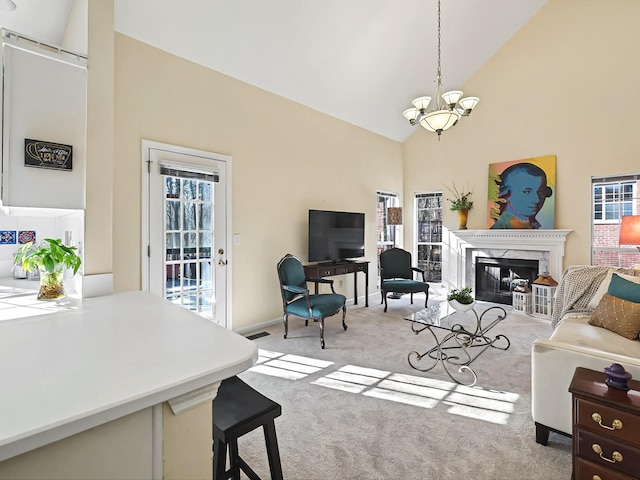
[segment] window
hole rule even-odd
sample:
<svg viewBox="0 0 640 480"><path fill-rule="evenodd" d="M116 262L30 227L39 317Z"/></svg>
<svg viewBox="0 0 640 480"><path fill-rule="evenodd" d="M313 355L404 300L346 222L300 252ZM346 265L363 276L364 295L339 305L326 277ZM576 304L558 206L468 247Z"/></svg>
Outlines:
<svg viewBox="0 0 640 480"><path fill-rule="evenodd" d="M640 252L633 246L619 245L619 237L621 218L628 215L635 215L639 212L640 200L638 196L638 187L640 180L640 175L621 175L623 176L592 178L592 264L597 265L623 267L627 268L636 264L640 264Z"/></svg>
<svg viewBox="0 0 640 480"><path fill-rule="evenodd" d="M416 194L415 199L416 225L416 237L417 266L425 271L426 278L428 282L442 282L442 192Z"/></svg>
<svg viewBox="0 0 640 480"><path fill-rule="evenodd" d="M399 207L399 199L397 194L391 193L377 192L377 256L378 260L381 252L396 246L397 234L397 225L388 225L387 210L390 207ZM380 285L380 281L379 260L378 263L378 289Z"/></svg>
<svg viewBox="0 0 640 480"><path fill-rule="evenodd" d="M635 211L634 205L636 181L628 182L619 182L593 184L593 218L594 222L603 221L611 221L618 224L621 216L628 215L633 215Z"/></svg>
<svg viewBox="0 0 640 480"><path fill-rule="evenodd" d="M173 303L180 305L206 318L212 318L214 306L213 300L212 251L213 223L212 219L213 203L213 192L218 179L216 174L208 174L176 169L160 164L165 186L165 219L164 228L166 244L165 251L166 282L163 296Z"/></svg>

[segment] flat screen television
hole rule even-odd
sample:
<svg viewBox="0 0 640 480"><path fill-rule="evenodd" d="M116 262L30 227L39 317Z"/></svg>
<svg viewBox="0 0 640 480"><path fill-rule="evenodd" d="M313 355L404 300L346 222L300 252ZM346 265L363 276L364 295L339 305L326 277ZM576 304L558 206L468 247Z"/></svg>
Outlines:
<svg viewBox="0 0 640 480"><path fill-rule="evenodd" d="M309 210L308 258L309 262L338 262L360 257L364 257L365 229L365 213L343 212L319 210Z"/></svg>

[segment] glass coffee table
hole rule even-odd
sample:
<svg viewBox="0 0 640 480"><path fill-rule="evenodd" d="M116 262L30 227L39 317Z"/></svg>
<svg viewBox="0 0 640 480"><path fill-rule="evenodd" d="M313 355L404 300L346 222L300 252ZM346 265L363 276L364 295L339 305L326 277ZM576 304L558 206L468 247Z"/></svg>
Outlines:
<svg viewBox="0 0 640 480"><path fill-rule="evenodd" d="M441 363L449 377L455 382L462 385L473 386L477 380L477 375L470 366L480 355L490 347L506 351L510 346L510 341L505 335L499 334L493 337L488 336L488 332L499 323L506 318L507 314L504 308L497 306L490 306L482 311L483 307L476 305L466 312L459 312L450 307L447 301L443 301L407 316L403 318L411 322L412 330L416 335L426 330L430 333L434 340L429 342L434 345L423 353L413 351L408 354L408 361L411 367L422 372L428 372Z"/></svg>

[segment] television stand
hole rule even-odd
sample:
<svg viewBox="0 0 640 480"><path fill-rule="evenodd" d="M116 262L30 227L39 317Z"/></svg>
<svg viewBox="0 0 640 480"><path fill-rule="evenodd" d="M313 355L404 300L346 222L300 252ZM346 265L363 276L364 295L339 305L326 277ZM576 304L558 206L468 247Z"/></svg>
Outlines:
<svg viewBox="0 0 640 480"><path fill-rule="evenodd" d="M323 266L332 266L350 264L356 262L353 260L346 259L342 259L340 260L331 260L333 261L319 263L318 265Z"/></svg>
<svg viewBox="0 0 640 480"><path fill-rule="evenodd" d="M327 263L308 264L303 266L306 277L318 277L322 278L353 273L354 281L354 304L358 305L357 272L363 272L365 276L365 307L368 307L368 287L369 283L368 270L369 261L350 260L338 263L331 262ZM314 293L318 295L318 285L316 282Z"/></svg>

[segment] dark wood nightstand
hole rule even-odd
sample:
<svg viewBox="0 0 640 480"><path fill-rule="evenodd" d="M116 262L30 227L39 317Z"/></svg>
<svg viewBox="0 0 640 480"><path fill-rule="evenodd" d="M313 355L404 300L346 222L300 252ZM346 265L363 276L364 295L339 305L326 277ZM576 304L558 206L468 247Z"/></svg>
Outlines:
<svg viewBox="0 0 640 480"><path fill-rule="evenodd" d="M626 392L608 387L605 383L606 377L604 373L578 367L575 371L569 390L573 400L573 480L640 480L640 382L632 380L628 382L631 390Z"/></svg>

